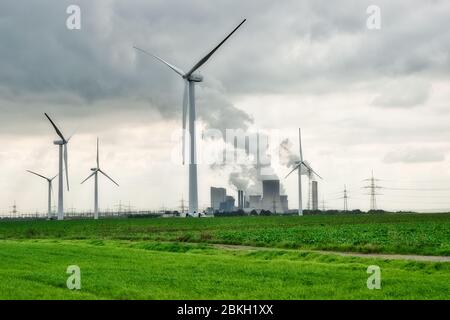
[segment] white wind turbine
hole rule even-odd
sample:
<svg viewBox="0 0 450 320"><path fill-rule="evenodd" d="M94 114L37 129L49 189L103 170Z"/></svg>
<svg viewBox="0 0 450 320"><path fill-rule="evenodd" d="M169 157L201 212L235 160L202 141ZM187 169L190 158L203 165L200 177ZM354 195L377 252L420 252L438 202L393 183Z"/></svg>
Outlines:
<svg viewBox="0 0 450 320"><path fill-rule="evenodd" d="M29 170L25 170L28 172L35 175L47 180L48 184L48 219L51 219L51 208L52 190L52 182L57 175L51 178L49 178L37 173Z"/></svg>
<svg viewBox="0 0 450 320"><path fill-rule="evenodd" d="M189 128L190 150L189 175L189 213L195 216L198 212L198 194L196 152L196 135L195 137L196 123L195 96L195 82L203 82L203 76L194 72L207 62L210 58L231 36L246 20L245 18L234 30L211 51L191 68L188 72L185 72L179 68L171 64L159 57L137 47L133 47L142 52L155 58L170 68L179 75L180 75L185 82L185 87L183 101L183 118L182 122L183 132L183 165L185 162L185 137L187 113L187 109L189 105Z"/></svg>
<svg viewBox="0 0 450 320"><path fill-rule="evenodd" d="M64 163L65 172L67 188L68 192L69 190L68 165L68 156L67 145L70 140L72 136L67 139L64 137L62 133L49 116L46 112L45 115L52 125L55 130L57 134L62 140L55 140L54 144L59 146L59 171L58 178L59 176L58 183L58 220L64 220L63 190L63 161Z"/></svg>
<svg viewBox="0 0 450 320"><path fill-rule="evenodd" d="M299 127L299 148L300 160L295 162L293 170L286 176L286 178L293 172L298 169L298 189L299 205L298 212L299 216L303 216L302 195L302 188L301 175L304 174L308 174L309 178L313 174L322 179L310 166L308 163L303 160L302 146L301 141L301 130Z"/></svg>
<svg viewBox="0 0 450 320"><path fill-rule="evenodd" d="M116 182L103 171L100 169L99 164L99 140L97 137L97 147L96 164L97 164L96 168L91 168L92 174L90 175L84 180L80 183L82 184L93 176L95 180L94 185L94 219L98 219L99 214L98 205L98 174L99 172L112 181L115 185L119 186Z"/></svg>

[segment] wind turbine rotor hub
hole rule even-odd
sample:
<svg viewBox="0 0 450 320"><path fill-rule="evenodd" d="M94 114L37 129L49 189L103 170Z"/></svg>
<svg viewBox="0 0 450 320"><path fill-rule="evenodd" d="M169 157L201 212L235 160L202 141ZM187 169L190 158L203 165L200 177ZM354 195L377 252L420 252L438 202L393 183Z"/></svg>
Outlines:
<svg viewBox="0 0 450 320"><path fill-rule="evenodd" d="M191 74L191 75L187 77L188 82L189 81L198 82L202 82L203 80L203 76L199 74Z"/></svg>

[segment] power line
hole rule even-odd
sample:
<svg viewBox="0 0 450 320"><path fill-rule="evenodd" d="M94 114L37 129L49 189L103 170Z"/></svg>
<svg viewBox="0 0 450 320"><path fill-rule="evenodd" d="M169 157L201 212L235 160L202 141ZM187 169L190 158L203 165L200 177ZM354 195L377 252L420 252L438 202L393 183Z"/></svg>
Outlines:
<svg viewBox="0 0 450 320"><path fill-rule="evenodd" d="M407 191L450 191L450 188L395 188L385 187L381 187L379 188L390 190Z"/></svg>
<svg viewBox="0 0 450 320"><path fill-rule="evenodd" d="M450 197L449 195L443 195L439 196L433 195L426 196L428 195L385 195L388 197L393 197L391 196L398 198L423 198L427 199L432 198L443 199L441 198L449 199Z"/></svg>

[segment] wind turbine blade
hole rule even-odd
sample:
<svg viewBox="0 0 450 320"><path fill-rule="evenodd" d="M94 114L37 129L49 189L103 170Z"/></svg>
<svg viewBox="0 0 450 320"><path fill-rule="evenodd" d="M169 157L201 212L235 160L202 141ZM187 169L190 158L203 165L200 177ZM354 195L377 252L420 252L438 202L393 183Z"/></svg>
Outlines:
<svg viewBox="0 0 450 320"><path fill-rule="evenodd" d="M112 178L107 175L106 173L99 169L98 171L101 172L101 173L115 184L118 186L119 186L119 184L115 182Z"/></svg>
<svg viewBox="0 0 450 320"><path fill-rule="evenodd" d="M28 172L35 175L45 179L48 180L48 178L42 175L32 171L28 170L25 170Z"/></svg>
<svg viewBox="0 0 450 320"><path fill-rule="evenodd" d="M186 131L187 111L189 99L189 85L188 81L185 81L185 87L183 99L183 104L182 109L183 107L182 113L183 111L182 128L183 132L182 133L182 160L183 166L185 163L185 159L186 155L185 148L186 140L185 142L186 136Z"/></svg>
<svg viewBox="0 0 450 320"><path fill-rule="evenodd" d="M299 166L300 168L300 164L299 164L295 166L294 169L291 170L287 176L286 174L286 177L284 178L286 178L296 170L299 169L300 171Z"/></svg>
<svg viewBox="0 0 450 320"><path fill-rule="evenodd" d="M173 65L159 57L147 51L142 49L135 46L133 46L133 48L141 52L154 58L158 60L170 68L178 74L183 77L185 76L185 72L179 68Z"/></svg>
<svg viewBox="0 0 450 320"><path fill-rule="evenodd" d="M307 170L309 170L315 175L321 179L323 180L323 178L312 169L311 166L310 167L307 163L303 162L302 162L305 167L309 169Z"/></svg>
<svg viewBox="0 0 450 320"><path fill-rule="evenodd" d="M57 174L51 178L50 177L50 181L52 181L59 175Z"/></svg>
<svg viewBox="0 0 450 320"><path fill-rule="evenodd" d="M82 184L93 176L98 172L96 171L93 172L93 173L89 175L86 179L85 179L80 183Z"/></svg>
<svg viewBox="0 0 450 320"><path fill-rule="evenodd" d="M78 130L78 129L79 128L75 129L71 135L69 137L66 142L69 142L74 135L75 135Z"/></svg>
<svg viewBox="0 0 450 320"><path fill-rule="evenodd" d="M66 140L63 135L61 131L58 128L51 118L49 117L47 113L44 113L45 115L48 119L54 128L58 136L65 142L66 142Z"/></svg>
<svg viewBox="0 0 450 320"><path fill-rule="evenodd" d="M64 144L64 159L65 173L66 177L67 189L69 192L69 186L68 169L68 157L67 144Z"/></svg>
<svg viewBox="0 0 450 320"><path fill-rule="evenodd" d="M301 140L301 130L299 127L299 147L300 159L302 163L303 161L302 145Z"/></svg>
<svg viewBox="0 0 450 320"><path fill-rule="evenodd" d="M97 169L99 169L99 139L97 136L97 155L96 157Z"/></svg>
<svg viewBox="0 0 450 320"><path fill-rule="evenodd" d="M243 24L246 22L246 19L244 19L227 37L223 40L210 52L197 63L186 75L186 77L188 77L193 73L205 63L206 63L213 54L230 38L232 34L236 32L241 26Z"/></svg>

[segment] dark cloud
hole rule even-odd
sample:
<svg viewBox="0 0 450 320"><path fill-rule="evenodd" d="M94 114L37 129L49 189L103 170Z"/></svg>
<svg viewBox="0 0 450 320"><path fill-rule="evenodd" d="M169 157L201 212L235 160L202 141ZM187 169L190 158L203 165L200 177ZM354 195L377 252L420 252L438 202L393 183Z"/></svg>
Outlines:
<svg viewBox="0 0 450 320"><path fill-rule="evenodd" d="M212 5L206 1L146 1L140 0L118 1L9 1L0 3L0 35L3 41L0 56L0 87L17 102L31 95L40 95L51 100L56 94L64 108L78 108L82 105L95 105L98 101L112 99L128 99L127 109L147 107L156 109L167 118L179 117L182 88L177 75L150 58L140 55L130 48L135 44L154 52L186 70L209 50L243 17L248 17L248 23L201 70L209 87L212 82L225 90L207 91L199 99L206 108L199 108L200 116L212 125L218 125L217 118L239 119L239 123L226 125L239 127L250 121L250 116L234 108L230 98L237 94L280 92L333 92L344 86L366 85L379 76L419 74L428 77L431 73L448 77L450 33L445 27L450 11L450 3L442 1L379 1L383 21L381 31L366 30L366 9L370 1L345 0L333 5L326 1L285 1L281 4L270 1L221 1ZM82 31L69 31L65 26L67 6L74 3L80 5L82 12ZM394 102L407 105L426 98L422 95ZM381 97L375 101L384 104L393 99Z"/></svg>

